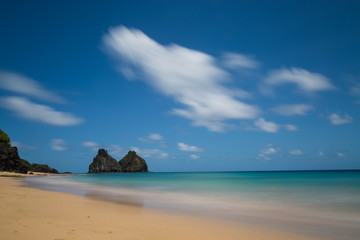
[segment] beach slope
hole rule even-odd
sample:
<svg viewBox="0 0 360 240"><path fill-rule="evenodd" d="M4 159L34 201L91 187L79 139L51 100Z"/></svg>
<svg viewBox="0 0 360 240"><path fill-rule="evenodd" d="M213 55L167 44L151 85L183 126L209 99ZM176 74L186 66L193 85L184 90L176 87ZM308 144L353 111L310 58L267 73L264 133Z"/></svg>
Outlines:
<svg viewBox="0 0 360 240"><path fill-rule="evenodd" d="M21 187L21 180L8 177L0 177L0 239L55 240L76 239L83 240L95 239L99 240L106 239L141 239L154 240L169 239L194 240L204 239L211 240L220 239L224 240L231 239L249 240L253 239L270 240L312 240L316 238L272 230L252 225L248 225L219 220L214 220L198 217L165 212L105 202L68 194Z"/></svg>

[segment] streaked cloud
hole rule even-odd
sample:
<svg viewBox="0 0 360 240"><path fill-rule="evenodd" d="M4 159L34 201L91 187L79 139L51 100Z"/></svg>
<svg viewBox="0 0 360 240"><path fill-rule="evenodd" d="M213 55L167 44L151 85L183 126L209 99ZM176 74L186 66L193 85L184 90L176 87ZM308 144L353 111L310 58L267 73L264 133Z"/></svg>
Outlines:
<svg viewBox="0 0 360 240"><path fill-rule="evenodd" d="M167 144L166 144L163 136L157 133L152 133L147 136L138 138L141 141L151 143L157 144L163 147L167 147Z"/></svg>
<svg viewBox="0 0 360 240"><path fill-rule="evenodd" d="M258 128L258 130L264 131L272 133L274 133L278 132L281 126L280 125L273 122L268 122L263 118L257 119L259 120L254 121L254 125Z"/></svg>
<svg viewBox="0 0 360 240"><path fill-rule="evenodd" d="M203 148L199 148L199 147L193 145L189 145L182 142L178 142L180 143L177 143L178 147L178 149L182 151L193 152L203 152L204 150Z"/></svg>
<svg viewBox="0 0 360 240"><path fill-rule="evenodd" d="M34 80L22 75L18 73L7 72L5 71L0 71L0 88L9 91L19 94L24 95L38 99L50 102L60 103L64 103L65 101L63 98L41 86L41 84Z"/></svg>
<svg viewBox="0 0 360 240"><path fill-rule="evenodd" d="M293 68L287 69L282 69L270 71L266 78L265 78L261 87L262 92L266 94L273 94L273 90L272 86L277 86L287 84L294 84L297 88L303 92L308 94L320 91L332 90L336 89L335 87L328 78L318 73L313 73L301 68Z"/></svg>
<svg viewBox="0 0 360 240"><path fill-rule="evenodd" d="M285 105L280 105L270 110L280 115L286 116L303 115L307 115L308 112L314 108L310 105L304 104L283 104Z"/></svg>
<svg viewBox="0 0 360 240"><path fill-rule="evenodd" d="M231 127L226 123L226 120L237 119L253 119L257 117L259 109L255 106L237 100L239 92L245 93L240 88L239 91L225 87L224 84L229 78L228 73L223 69L216 65L216 58L202 52L186 48L175 44L171 44L166 46L159 44L137 29L130 29L123 26L110 29L108 33L103 38L103 42L106 47L108 54L121 61L119 68L128 68L130 73L139 73L140 78L163 94L174 99L178 103L184 106L184 108L174 108L171 112L176 115L192 120L193 126L199 126L206 127L209 131L222 132L227 130Z"/></svg>
<svg viewBox="0 0 360 240"><path fill-rule="evenodd" d="M320 151L319 151L317 155L318 156L322 157L325 156L324 152Z"/></svg>
<svg viewBox="0 0 360 240"><path fill-rule="evenodd" d="M162 159L166 159L169 158L169 154L158 149L144 149L136 147L132 147L131 150L136 151L138 155L145 158L146 157Z"/></svg>
<svg viewBox="0 0 360 240"><path fill-rule="evenodd" d="M273 147L267 147L269 148L265 148L261 149L261 153L264 154L268 155L277 153L278 151L278 149Z"/></svg>
<svg viewBox="0 0 360 240"><path fill-rule="evenodd" d="M0 107L7 109L15 113L18 117L34 121L48 124L52 125L63 126L68 126L81 124L84 120L69 113L63 112L58 111L49 106L35 103L25 98L21 97L4 97L0 99Z"/></svg>
<svg viewBox="0 0 360 240"><path fill-rule="evenodd" d="M190 154L190 158L196 160L194 159L198 159L201 157L198 155L194 154Z"/></svg>
<svg viewBox="0 0 360 240"><path fill-rule="evenodd" d="M337 152L337 157L341 158L345 158L347 156L344 154L339 152L338 154Z"/></svg>
<svg viewBox="0 0 360 240"><path fill-rule="evenodd" d="M221 60L222 60L223 65L224 65L229 68L234 69L255 69L259 67L260 65L260 63L252 58L253 57L241 54L228 52L226 53L224 53Z"/></svg>
<svg viewBox="0 0 360 240"><path fill-rule="evenodd" d="M303 155L303 152L299 149L292 149L294 150L290 150L289 153L291 155L297 156L302 155Z"/></svg>
<svg viewBox="0 0 360 240"><path fill-rule="evenodd" d="M345 124L352 123L353 120L352 117L347 114L345 114L342 116L338 115L340 114L332 113L334 114L331 114L328 118L333 125L340 125Z"/></svg>
<svg viewBox="0 0 360 240"><path fill-rule="evenodd" d="M83 146L91 148L92 151L96 152L100 147L100 145L98 143L90 141L84 141L82 144Z"/></svg>
<svg viewBox="0 0 360 240"><path fill-rule="evenodd" d="M288 131L297 131L300 129L298 127L292 124L288 124L284 125L284 128Z"/></svg>
<svg viewBox="0 0 360 240"><path fill-rule="evenodd" d="M68 150L68 148L67 144L64 139L52 139L51 144L50 142L51 149L52 149L56 151L64 151Z"/></svg>
<svg viewBox="0 0 360 240"><path fill-rule="evenodd" d="M267 146L267 147L261 149L259 155L258 153L258 158L262 159L263 160L271 160L271 155L279 154L278 153L282 150L279 148L275 147L271 144L270 144L268 145Z"/></svg>

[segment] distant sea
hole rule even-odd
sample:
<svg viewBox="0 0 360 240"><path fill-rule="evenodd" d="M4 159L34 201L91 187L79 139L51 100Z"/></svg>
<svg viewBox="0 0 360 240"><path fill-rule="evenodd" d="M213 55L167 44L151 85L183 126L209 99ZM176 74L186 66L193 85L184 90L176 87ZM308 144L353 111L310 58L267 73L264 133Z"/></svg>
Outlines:
<svg viewBox="0 0 360 240"><path fill-rule="evenodd" d="M260 224L271 227L333 239L360 239L360 171L275 171L273 172L210 172L188 173L124 173L102 174L84 174L54 177L33 177L24 179L27 186L49 190L65 192L113 202L147 208L164 210L184 214L189 214L254 224Z"/></svg>

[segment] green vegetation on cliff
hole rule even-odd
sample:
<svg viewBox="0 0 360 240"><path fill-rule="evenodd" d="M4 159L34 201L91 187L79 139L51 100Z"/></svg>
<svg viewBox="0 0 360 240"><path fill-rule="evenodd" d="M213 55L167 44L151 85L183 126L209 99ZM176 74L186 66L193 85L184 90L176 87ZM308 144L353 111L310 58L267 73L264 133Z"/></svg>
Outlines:
<svg viewBox="0 0 360 240"><path fill-rule="evenodd" d="M0 144L5 144L6 146L10 146L10 139L7 134L0 129Z"/></svg>

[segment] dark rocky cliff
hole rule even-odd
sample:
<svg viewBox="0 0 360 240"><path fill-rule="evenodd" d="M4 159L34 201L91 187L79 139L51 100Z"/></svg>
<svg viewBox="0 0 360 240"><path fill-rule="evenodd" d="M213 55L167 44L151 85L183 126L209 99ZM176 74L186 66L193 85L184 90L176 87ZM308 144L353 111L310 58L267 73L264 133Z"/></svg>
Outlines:
<svg viewBox="0 0 360 240"><path fill-rule="evenodd" d="M148 167L145 160L137 155L135 151L129 151L125 157L119 161L120 164L124 172L148 172Z"/></svg>
<svg viewBox="0 0 360 240"><path fill-rule="evenodd" d="M16 147L12 147L10 143L10 139L6 133L1 130L0 131L0 171L18 172L23 173L27 173L28 169L27 165L23 165L18 154L18 151Z"/></svg>
<svg viewBox="0 0 360 240"><path fill-rule="evenodd" d="M105 149L99 149L98 152L97 156L95 157L89 167L89 173L93 173L116 172L122 172L122 169L119 163L113 158L109 155Z"/></svg>
<svg viewBox="0 0 360 240"><path fill-rule="evenodd" d="M45 164L37 164L35 163L31 164L25 160L20 158L17 148L11 146L10 139L6 133L0 130L0 171L4 171L21 173L25 173L25 174L29 171L37 172L52 173L58 173L57 169L52 168Z"/></svg>

